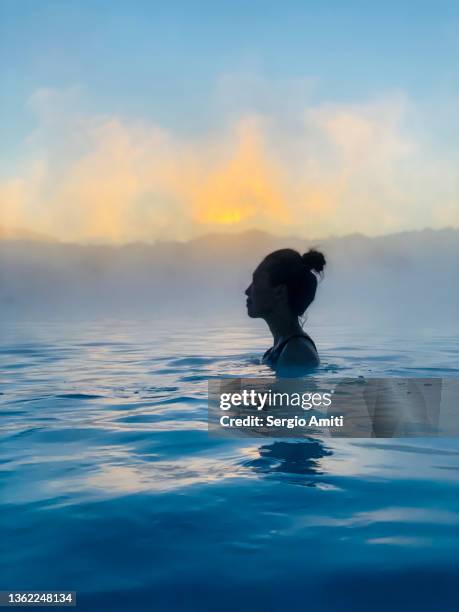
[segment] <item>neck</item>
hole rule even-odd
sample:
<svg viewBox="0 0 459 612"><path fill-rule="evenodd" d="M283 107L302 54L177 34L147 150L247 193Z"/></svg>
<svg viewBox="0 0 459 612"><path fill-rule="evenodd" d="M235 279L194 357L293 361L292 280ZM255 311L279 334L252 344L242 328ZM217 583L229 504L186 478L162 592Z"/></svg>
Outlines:
<svg viewBox="0 0 459 612"><path fill-rule="evenodd" d="M292 335L304 332L297 317L293 316L289 313L288 315L272 317L265 319L273 337L274 345L286 338Z"/></svg>

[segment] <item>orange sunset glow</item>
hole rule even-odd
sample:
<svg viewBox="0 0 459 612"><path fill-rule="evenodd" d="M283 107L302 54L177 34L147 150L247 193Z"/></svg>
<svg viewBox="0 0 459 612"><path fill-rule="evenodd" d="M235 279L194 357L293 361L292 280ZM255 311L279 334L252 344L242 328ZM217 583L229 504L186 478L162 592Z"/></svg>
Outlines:
<svg viewBox="0 0 459 612"><path fill-rule="evenodd" d="M358 231L373 235L405 227L455 225L457 214L451 182L455 176L452 165L445 163L440 170L443 176L440 182L430 172L428 155L415 140L402 132L401 125L407 108L397 99L356 106L326 106L310 109L298 119L298 131L294 134L285 133L270 117L259 115L243 116L206 135L191 139L180 138L172 132L150 122L133 122L114 117L84 115L69 108L69 101L58 92L45 90L35 95L34 101L38 126L30 140L31 156L18 174L0 183L1 226L39 232L66 241L95 241L121 243L135 240L184 239L221 228L237 231L254 228L283 234L302 233L312 236ZM436 208L418 215L420 203L427 200L435 187L436 191L444 194Z"/></svg>

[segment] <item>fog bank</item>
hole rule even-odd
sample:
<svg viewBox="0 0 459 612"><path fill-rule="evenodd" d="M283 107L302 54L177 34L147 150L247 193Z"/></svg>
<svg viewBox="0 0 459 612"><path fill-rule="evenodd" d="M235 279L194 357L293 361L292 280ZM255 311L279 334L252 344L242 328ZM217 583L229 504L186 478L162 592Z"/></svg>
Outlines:
<svg viewBox="0 0 459 612"><path fill-rule="evenodd" d="M313 246L323 250L328 260L327 269L307 318L314 324L376 324L434 326L457 326L459 291L457 267L459 259L459 229L445 229L402 233L374 238L358 235L314 241L295 238L287 239L256 231L233 235L211 235L184 243L172 242L118 246L88 246L47 241L0 239L0 316L5 320L21 318L36 319L52 317L114 317L203 315L245 316L245 299L243 292L249 283L253 269L264 255L277 248L291 247L304 251Z"/></svg>

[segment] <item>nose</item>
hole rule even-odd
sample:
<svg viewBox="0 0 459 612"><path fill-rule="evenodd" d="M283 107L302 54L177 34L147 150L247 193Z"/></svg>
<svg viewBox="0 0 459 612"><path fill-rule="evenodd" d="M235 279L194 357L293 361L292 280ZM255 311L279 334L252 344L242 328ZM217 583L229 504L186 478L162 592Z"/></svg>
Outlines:
<svg viewBox="0 0 459 612"><path fill-rule="evenodd" d="M248 297L249 297L251 288L251 284L245 291L245 295Z"/></svg>

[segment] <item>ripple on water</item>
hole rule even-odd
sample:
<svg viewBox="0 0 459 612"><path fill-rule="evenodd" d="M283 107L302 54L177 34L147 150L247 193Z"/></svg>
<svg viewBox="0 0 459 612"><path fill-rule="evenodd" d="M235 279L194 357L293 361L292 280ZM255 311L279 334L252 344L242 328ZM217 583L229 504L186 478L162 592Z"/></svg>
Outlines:
<svg viewBox="0 0 459 612"><path fill-rule="evenodd" d="M83 609L103 610L143 609L184 610L189 599L180 599L179 583L198 609L207 610L211 600L221 608L277 610L306 599L327 612L342 610L384 610L452 610L456 603L459 508L459 445L455 439L381 440L341 440L211 439L207 434L206 411L207 380L219 375L269 376L269 369L259 364L261 340L251 331L213 326L204 334L190 325L183 339L172 331L166 335L152 324L53 325L30 329L37 341L16 346L10 339L0 350L1 409L0 454L0 517L6 554L0 557L2 580L10 589L76 588ZM351 376L395 374L457 376L457 339L440 342L438 336L385 338L383 349L375 356L370 335L359 337L354 330L321 330L316 339L326 345L317 375ZM236 593L244 593L244 601L235 601ZM381 590L381 579L392 588Z"/></svg>

